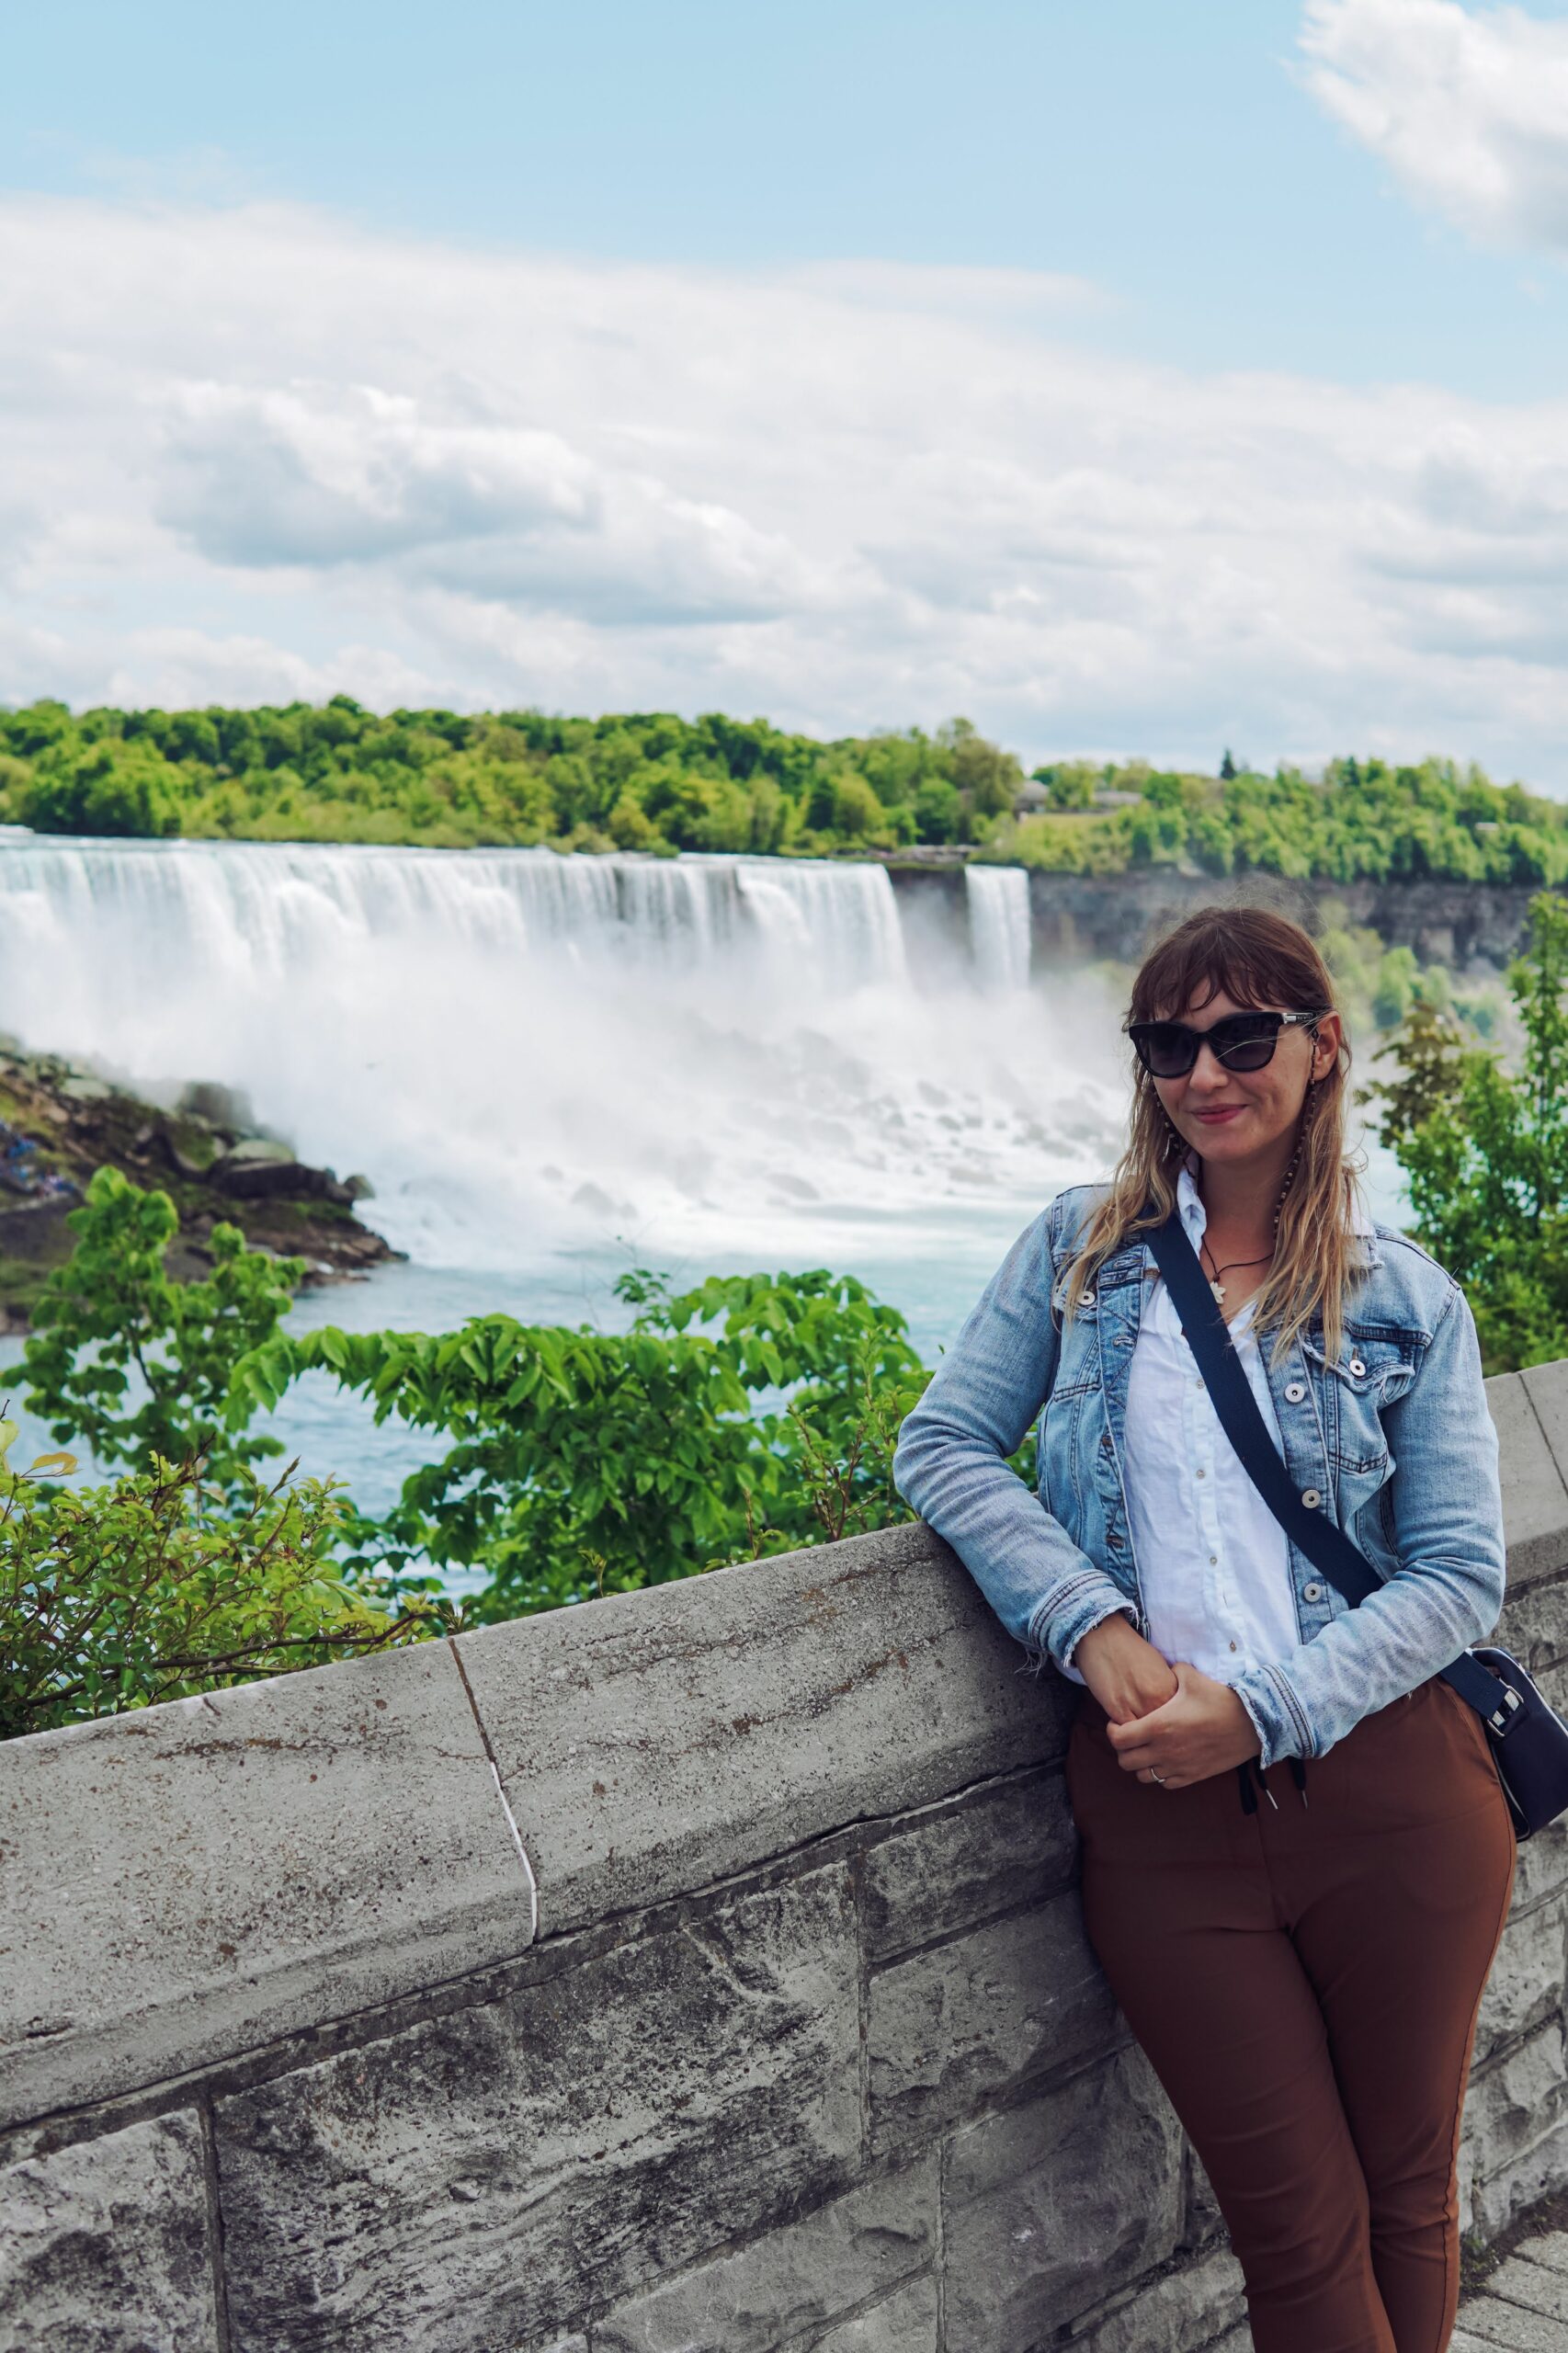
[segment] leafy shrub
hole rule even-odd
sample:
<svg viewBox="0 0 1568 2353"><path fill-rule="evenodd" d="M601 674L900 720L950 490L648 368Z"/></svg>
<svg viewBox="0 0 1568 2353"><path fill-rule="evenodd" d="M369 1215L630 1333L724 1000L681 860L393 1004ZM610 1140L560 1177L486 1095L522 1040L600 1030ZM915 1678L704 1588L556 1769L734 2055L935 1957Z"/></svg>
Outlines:
<svg viewBox="0 0 1568 2353"><path fill-rule="evenodd" d="M616 1292L639 1311L627 1333L526 1325L502 1313L473 1318L455 1334L350 1333L330 1326L297 1336L279 1334L235 1367L229 1415L237 1427L274 1404L302 1371L325 1370L376 1409L455 1441L441 1457L410 1475L392 1512L351 1524L364 1561L483 1568L490 1581L472 1607L481 1618L505 1617L695 1574L709 1567L894 1523L909 1516L890 1478L896 1429L926 1381L901 1316L853 1279L825 1272L719 1277L673 1297L662 1277L638 1268L619 1277Z"/></svg>
<svg viewBox="0 0 1568 2353"><path fill-rule="evenodd" d="M1365 1090L1380 1112L1380 1132L1405 1170L1417 1237L1464 1285L1476 1319L1487 1371L1511 1370L1568 1354L1568 905L1545 892L1531 901L1528 948L1510 968L1507 983L1525 1040L1521 1066L1512 1071L1447 1009L1418 995L1388 1046L1396 1074Z"/></svg>
<svg viewBox="0 0 1568 2353"><path fill-rule="evenodd" d="M251 1251L240 1229L220 1222L211 1232L212 1273L200 1282L177 1282L165 1272L165 1255L178 1228L177 1211L165 1191L144 1191L111 1166L96 1171L81 1205L66 1216L77 1245L70 1260L48 1277L35 1308L22 1358L30 1404L60 1442L90 1448L101 1462L143 1470L153 1453L172 1461L199 1454L208 1483L221 1489L245 1483L251 1465L283 1449L270 1433L232 1429L227 1415L232 1373L241 1358L273 1336L304 1269L304 1261Z"/></svg>
<svg viewBox="0 0 1568 2353"><path fill-rule="evenodd" d="M254 1481L249 1504L213 1518L196 1457L175 1466L157 1460L150 1472L82 1492L38 1487L24 1477L0 1479L0 1738L37 1732L263 1677L408 1643L457 1624L451 1606L428 1591L401 1590L395 1581L336 1566L330 1558L342 1507L326 1482L287 1485L293 1464L270 1489Z"/></svg>

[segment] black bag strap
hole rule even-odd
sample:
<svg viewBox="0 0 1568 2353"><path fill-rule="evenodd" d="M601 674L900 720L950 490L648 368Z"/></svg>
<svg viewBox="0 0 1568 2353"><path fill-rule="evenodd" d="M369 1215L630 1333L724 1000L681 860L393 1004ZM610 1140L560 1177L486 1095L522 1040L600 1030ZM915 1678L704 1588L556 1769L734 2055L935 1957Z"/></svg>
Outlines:
<svg viewBox="0 0 1568 2353"><path fill-rule="evenodd" d="M1304 1504L1267 1427L1243 1368L1220 1303L1183 1227L1178 1210L1145 1234L1166 1285L1222 1427L1253 1483L1291 1540L1349 1601L1356 1605L1381 1587L1382 1581L1350 1540L1323 1509ZM1467 1652L1440 1672L1494 1732L1506 1729L1507 1711L1498 1679Z"/></svg>

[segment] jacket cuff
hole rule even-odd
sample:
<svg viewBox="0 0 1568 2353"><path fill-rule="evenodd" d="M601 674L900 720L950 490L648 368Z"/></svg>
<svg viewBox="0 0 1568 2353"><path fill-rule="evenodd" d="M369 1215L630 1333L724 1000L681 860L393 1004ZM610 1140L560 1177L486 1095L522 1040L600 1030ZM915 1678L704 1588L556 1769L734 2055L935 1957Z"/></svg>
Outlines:
<svg viewBox="0 0 1568 2353"><path fill-rule="evenodd" d="M1310 1726L1294 1688L1277 1667L1270 1665L1247 1669L1232 1687L1243 1704L1260 1739L1259 1768L1265 1770L1278 1759L1292 1756L1307 1758L1316 1754Z"/></svg>
<svg viewBox="0 0 1568 2353"><path fill-rule="evenodd" d="M1101 1570L1071 1579L1067 1586L1042 1603L1029 1622L1028 1638L1031 1645L1046 1650L1059 1668L1070 1667L1074 1651L1082 1637L1110 1615L1121 1610L1136 1625L1136 1604Z"/></svg>

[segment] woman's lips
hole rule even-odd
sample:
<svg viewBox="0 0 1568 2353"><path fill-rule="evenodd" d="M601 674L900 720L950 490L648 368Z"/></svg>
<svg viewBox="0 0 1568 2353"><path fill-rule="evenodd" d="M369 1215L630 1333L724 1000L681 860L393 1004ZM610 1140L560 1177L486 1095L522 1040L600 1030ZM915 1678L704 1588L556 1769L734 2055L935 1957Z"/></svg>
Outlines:
<svg viewBox="0 0 1568 2353"><path fill-rule="evenodd" d="M1235 1106L1197 1111L1196 1117L1206 1123L1220 1124L1238 1115L1243 1107Z"/></svg>

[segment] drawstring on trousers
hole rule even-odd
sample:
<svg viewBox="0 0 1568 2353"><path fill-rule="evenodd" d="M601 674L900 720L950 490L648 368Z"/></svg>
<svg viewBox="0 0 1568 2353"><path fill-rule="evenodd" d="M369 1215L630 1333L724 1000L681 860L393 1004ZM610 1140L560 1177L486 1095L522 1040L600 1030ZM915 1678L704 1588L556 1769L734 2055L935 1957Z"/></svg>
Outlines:
<svg viewBox="0 0 1568 2353"><path fill-rule="evenodd" d="M1278 1802L1267 1784L1258 1759L1256 1756L1238 1766L1237 1770L1241 1802L1244 1813L1254 1815L1257 1810L1256 1789L1260 1788L1271 1805L1278 1811ZM1291 1756L1287 1761L1303 1806L1307 1806L1305 1763L1298 1756Z"/></svg>

